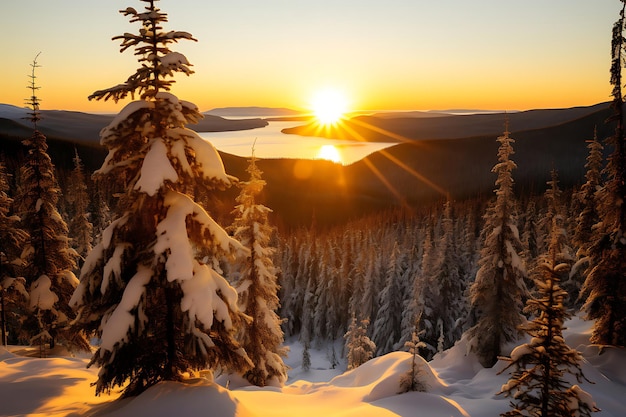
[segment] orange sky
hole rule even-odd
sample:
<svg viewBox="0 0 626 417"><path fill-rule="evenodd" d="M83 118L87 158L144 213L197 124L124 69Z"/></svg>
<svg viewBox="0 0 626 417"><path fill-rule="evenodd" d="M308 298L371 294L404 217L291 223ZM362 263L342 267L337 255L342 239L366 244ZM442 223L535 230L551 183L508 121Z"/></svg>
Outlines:
<svg viewBox="0 0 626 417"><path fill-rule="evenodd" d="M183 42L171 48L185 54L197 72L190 77L178 76L172 93L199 106L201 110L229 106L261 106L305 109L316 91L327 87L343 90L354 110L472 108L506 110L587 105L609 100L608 70L611 28L619 13L619 0L527 0L523 2L507 0L448 1L400 0L378 1L368 0L270 1L238 0L216 3L187 0L163 0L158 4L171 18L165 29L190 31L200 42ZM110 38L138 28L116 11L130 6L143 7L138 1L33 0L28 2L4 1L0 6L0 29L3 34L3 68L0 80L0 103L22 105L29 94L26 88L31 60L41 50L39 79L42 108L117 112L124 104L89 102L86 97L94 91L123 82L135 69L137 62L131 51L119 54L119 44Z"/></svg>

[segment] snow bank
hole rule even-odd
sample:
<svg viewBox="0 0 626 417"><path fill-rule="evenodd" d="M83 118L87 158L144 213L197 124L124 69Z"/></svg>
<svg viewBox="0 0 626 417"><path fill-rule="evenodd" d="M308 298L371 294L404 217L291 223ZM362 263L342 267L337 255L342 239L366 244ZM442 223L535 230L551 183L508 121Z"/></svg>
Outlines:
<svg viewBox="0 0 626 417"><path fill-rule="evenodd" d="M245 386L245 381L229 377L231 392L204 379L197 379L184 383L165 382L158 384L136 398L116 401L116 395L95 397L91 383L97 379L97 368L86 369L87 358L55 358L39 359L17 355L33 353L23 348L0 349L0 415L15 416L19 415L129 417L213 416L220 417L473 417L497 416L509 410L509 399L496 395L502 384L509 380L506 374L496 375L506 365L502 360L489 370L481 367L473 354L467 354L467 345L463 339L452 348L438 355L429 363L421 362L430 391L397 394L400 376L409 368L411 357L407 352L397 352L375 358L358 368L342 374L340 369L331 369L327 347L310 350L312 366L309 371L301 370L302 345L292 339L290 356L285 362L292 367L289 376L302 378L282 388ZM574 341L584 341L577 347L584 354L583 372L594 383L581 382L580 387L589 393L602 411L597 417L626 417L626 378L623 371L626 367L626 349L590 345L587 340L592 323L573 318L565 324L570 328L563 334L571 347ZM325 382L310 382L324 376L328 377Z"/></svg>
<svg viewBox="0 0 626 417"><path fill-rule="evenodd" d="M229 391L205 379L196 379L184 383L172 382L162 382L150 388L141 395L135 398L124 400L121 406L117 404L111 404L111 413L104 409L101 417L144 417L167 416L205 416L228 417L264 417L262 413L258 414L252 412L234 398Z"/></svg>
<svg viewBox="0 0 626 417"><path fill-rule="evenodd" d="M337 387L364 387L368 388L369 392L364 398L365 401L375 401L379 399L396 395L399 390L399 384L401 376L409 370L411 365L412 355L407 352L393 352L369 361L359 367L332 379L328 384ZM446 384L440 379L423 358L418 357L418 365L422 369L424 374L423 379L425 384L430 389L438 390Z"/></svg>

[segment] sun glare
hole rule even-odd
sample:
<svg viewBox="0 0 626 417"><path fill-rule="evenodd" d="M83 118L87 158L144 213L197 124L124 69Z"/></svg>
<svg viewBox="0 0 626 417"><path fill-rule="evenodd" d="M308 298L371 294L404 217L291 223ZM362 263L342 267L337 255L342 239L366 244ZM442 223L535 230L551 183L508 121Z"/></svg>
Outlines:
<svg viewBox="0 0 626 417"><path fill-rule="evenodd" d="M342 118L347 111L347 101L345 95L340 92L340 91L332 89L327 89L318 92L313 98L311 104L314 115L319 122L324 125L336 123Z"/></svg>
<svg viewBox="0 0 626 417"><path fill-rule="evenodd" d="M328 160L337 163L342 163L342 159L341 155L339 151L335 146L331 145L323 145L320 149L318 153L318 158Z"/></svg>

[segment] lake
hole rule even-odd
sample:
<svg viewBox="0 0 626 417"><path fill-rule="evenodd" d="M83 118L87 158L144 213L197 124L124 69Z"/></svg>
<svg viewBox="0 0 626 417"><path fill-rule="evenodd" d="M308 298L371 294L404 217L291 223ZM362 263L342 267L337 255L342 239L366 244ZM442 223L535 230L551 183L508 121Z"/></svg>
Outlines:
<svg viewBox="0 0 626 417"><path fill-rule="evenodd" d="M394 145L394 143L364 142L330 139L315 137L283 134L280 130L300 125L304 122L284 121L270 121L268 126L256 129L224 132L198 132L200 136L208 140L220 151L243 157L250 157L252 153L253 143L255 156L264 159L284 158L303 159L328 159L348 165L357 161L374 152Z"/></svg>

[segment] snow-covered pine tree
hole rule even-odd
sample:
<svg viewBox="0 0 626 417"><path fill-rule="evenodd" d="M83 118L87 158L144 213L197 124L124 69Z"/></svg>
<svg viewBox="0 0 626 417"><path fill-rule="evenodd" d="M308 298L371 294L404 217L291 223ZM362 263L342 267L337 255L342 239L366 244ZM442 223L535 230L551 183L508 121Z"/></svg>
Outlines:
<svg viewBox="0 0 626 417"><path fill-rule="evenodd" d="M422 367L423 358L419 354L419 349L426 347L424 343L419 340L419 332L416 327L412 333L411 340L407 341L405 345L411 355L411 366L407 372L402 375L399 384L399 393L403 393L412 391L423 392L428 391L428 386L422 379L425 372Z"/></svg>
<svg viewBox="0 0 626 417"><path fill-rule="evenodd" d="M350 370L356 368L373 358L376 350L376 345L367 335L369 323L369 319L364 319L357 323L357 318L353 315L350 324L344 338L346 340L345 349L346 347L347 369Z"/></svg>
<svg viewBox="0 0 626 417"><path fill-rule="evenodd" d="M539 251L537 233L537 210L535 200L529 200L526 207L523 211L523 217L524 221L521 239L524 249L524 253L523 253L526 264L529 265L534 262L539 255Z"/></svg>
<svg viewBox="0 0 626 417"><path fill-rule="evenodd" d="M584 301L583 310L589 319L595 320L591 341L597 344L626 346L626 305L623 301L626 297L626 137L623 124L622 66L625 55L626 38L624 37L626 0L622 0L622 7L620 17L613 27L612 43L611 48L612 53L611 78L614 115L607 121L616 122L615 133L605 141L612 151L605 169L606 179L605 185L596 194L600 221L596 226L592 244L589 249L590 263L589 272L581 290L581 297Z"/></svg>
<svg viewBox="0 0 626 417"><path fill-rule="evenodd" d="M597 190L601 188L603 183L601 173L603 161L603 147L597 136L597 129L594 129L594 135L592 140L588 141L588 154L585 167L586 171L585 177L586 181L576 196L580 204L580 212L577 218L574 234L572 240L577 248L578 258L580 259L587 256L588 246L592 239L592 229L599 219L595 195Z"/></svg>
<svg viewBox="0 0 626 417"><path fill-rule="evenodd" d="M265 186L265 182L253 156L246 171L250 174L250 179L246 182L241 183L241 191L236 200L238 204L234 212L235 220L231 228L234 233L234 237L250 250L249 255L238 264L238 280L235 286L237 290L240 309L253 319L243 330L242 344L254 366L242 375L250 382L256 386L275 385L282 386L287 378L287 369L283 361L287 354L287 348L283 346L284 336L281 326L281 320L275 312L279 308L277 272L272 259L275 249L269 245L273 230L268 221L268 214L272 210L257 201L259 195Z"/></svg>
<svg viewBox="0 0 626 417"><path fill-rule="evenodd" d="M69 234L72 240L72 246L83 259L92 250L93 230L93 226L90 220L89 205L89 196L85 179L84 168L77 150L75 148L74 168L68 181L67 200L70 207L71 217L69 224Z"/></svg>
<svg viewBox="0 0 626 417"><path fill-rule="evenodd" d="M497 173L496 186L496 203L485 213L485 240L480 254L479 267L475 280L470 289L471 313L476 317L476 324L467 331L470 350L476 354L483 367L490 367L495 364L504 344L516 340L520 335L518 328L525 320L522 311L527 292L525 284L526 270L524 262L520 255L522 251L515 215L515 197L513 193L513 179L511 173L517 164L509 158L514 153L507 120L504 135L497 138L500 144L498 152L498 162L491 171Z"/></svg>
<svg viewBox="0 0 626 417"><path fill-rule="evenodd" d="M37 128L37 123L41 118L39 107L40 103L36 93L37 89L35 72L39 66L36 57L31 65L30 85L31 96L27 102L31 109L28 119L32 122L34 131L31 137L21 142L29 149L20 171L20 192L16 199L19 203L18 210L22 226L30 235L29 243L30 249L23 272L29 292L30 315L24 322L23 330L34 344L41 346L40 354L44 356L46 342L52 349L57 341L70 350L88 350L88 340L81 334L68 328L74 314L68 303L78 282L73 272L76 268L77 253L70 247L67 225L57 210L60 194L52 162L47 152L48 148L46 138Z"/></svg>
<svg viewBox="0 0 626 417"><path fill-rule="evenodd" d="M401 338L395 346L395 350L401 349L408 342L412 339L412 333L415 326L417 315L417 301L420 291L420 282L419 278L421 274L419 258L421 260L421 251L413 245L408 256L407 264L407 268L403 276L402 280L404 284L403 295L403 303L401 325ZM417 236L418 230L414 229L412 233L417 234L410 239L414 242L421 241Z"/></svg>
<svg viewBox="0 0 626 417"><path fill-rule="evenodd" d="M460 267L461 263L455 241L451 202L446 201L442 222L442 235L437 246L437 256L432 275L433 279L432 284L438 287L438 299L434 304L436 311L436 315L442 323L443 331L438 331L443 337L443 350L447 349L453 346L456 341L460 339L462 332L461 324L464 320L467 313L466 300L464 296L465 284L461 276Z"/></svg>
<svg viewBox="0 0 626 417"><path fill-rule="evenodd" d="M596 191L602 187L603 182L601 173L603 161L603 147L597 136L597 127L594 131L593 139L589 141L587 147L589 150L585 167L586 171L585 177L586 181L574 196L575 208L574 212L577 216L572 236L572 242L576 252L576 261L570 272L570 280L577 282L579 291L570 301L579 309L582 305L582 301L580 297L580 289L586 278L589 268L589 246L593 239L593 230L594 226L599 220L598 210L596 200Z"/></svg>
<svg viewBox="0 0 626 417"><path fill-rule="evenodd" d="M20 220L18 216L11 214L13 199L8 196L9 184L4 163L0 161L0 319L1 345L7 345L8 341L7 310L16 313L20 311L26 311L26 303L28 296L25 286L25 281L22 277L18 277L17 270L23 263L22 257L23 249L29 238L28 234L19 225ZM15 325L13 333L17 333L17 322L12 320Z"/></svg>
<svg viewBox="0 0 626 417"><path fill-rule="evenodd" d="M380 305L372 333L372 340L377 346L377 355L382 355L393 351L394 345L401 338L402 301L400 286L400 281L403 274L402 255L396 241L393 247L387 268L385 280L385 286L380 296Z"/></svg>
<svg viewBox="0 0 626 417"><path fill-rule="evenodd" d="M315 335L314 320L318 304L316 295L319 284L319 268L318 257L316 252L317 246L314 239L312 239L309 256L305 258L306 263L304 268L307 273L306 277L307 279L304 291L302 308L301 313L301 321L300 340L304 343L309 343L313 340Z"/></svg>
<svg viewBox="0 0 626 417"><path fill-rule="evenodd" d="M560 271L568 270L560 275L559 274L560 285L569 295L566 301L568 305L576 299L580 288L580 282L569 279L569 272L576 261L572 250L569 244L566 227L566 216L562 201L562 192L558 185L558 173L554 168L551 172L551 180L546 184L549 186L545 193L545 198L548 206L546 218L550 219L551 225L548 235L549 239L549 246L548 255L540 256L539 261L541 265L546 263L545 256L554 256L554 265L562 265Z"/></svg>
<svg viewBox="0 0 626 417"><path fill-rule="evenodd" d="M141 13L130 7L120 12L133 22L140 22L141 28L138 34L127 33L113 39L121 39L121 52L133 47L141 65L126 81L112 88L95 92L89 99L119 100L138 94L140 99L128 104L101 133L101 144L110 150L104 162L95 175L116 185L121 195L113 222L103 231L101 239L89 254L81 271L80 283L70 301L78 313L76 326L96 335L102 341L89 363L100 367L96 388L97 395L127 383L122 393L126 396L136 395L162 380L180 380L185 373L201 369L220 369L243 374L252 364L234 335L247 318L238 309L236 291L215 268L219 261L248 252L239 242L228 235L194 199L196 192L209 192L231 185L232 178L226 174L220 157L215 147L184 126L202 118L196 106L169 93L175 73L191 74L190 64L185 56L169 49L169 45L180 40L194 40L190 33L162 30L168 16L155 6L156 0L140 0L147 5Z"/></svg>
<svg viewBox="0 0 626 417"><path fill-rule="evenodd" d="M537 297L528 299L526 310L535 317L520 328L531 337L531 341L514 348L509 358L502 358L510 363L501 373L514 366L511 378L501 389L500 393L513 398L511 405L513 409L501 415L508 417L530 415L540 417L554 417L589 416L591 411L599 411L589 395L577 385L569 387L565 377L566 373L573 375L579 383L585 379L580 366L582 359L580 353L566 344L563 338L564 322L569 316L564 305L567 292L560 287L560 277L567 273L570 266L566 263L558 263L559 254L564 250L562 220L557 216L553 216L550 236L549 251L540 262L535 280L538 291Z"/></svg>
<svg viewBox="0 0 626 417"><path fill-rule="evenodd" d="M329 320L328 315L330 307L330 293L335 274L331 251L331 246L328 240L321 247L321 252L318 259L317 276L317 285L315 289L315 298L316 302L313 314L313 328L312 339L317 341L317 346L321 348L321 343L329 339L333 340L328 329Z"/></svg>
<svg viewBox="0 0 626 417"><path fill-rule="evenodd" d="M434 234L433 219L431 218L426 228L422 261L421 266L421 276L416 277L418 288L416 302L416 313L419 321L418 325L422 332L421 339L424 344L420 349L420 353L425 359L430 360L437 351L437 345L439 334L437 325L438 315L439 286L435 285L433 271L434 273L436 262L436 248L434 245Z"/></svg>

